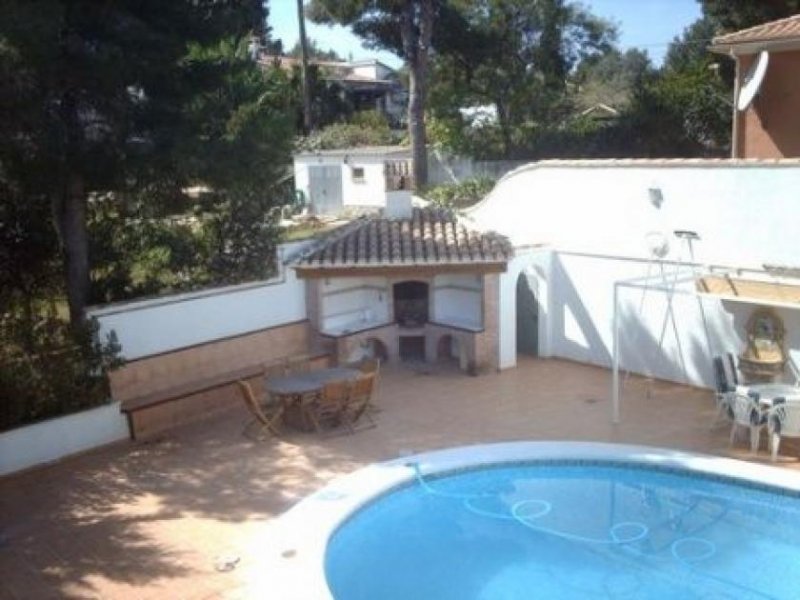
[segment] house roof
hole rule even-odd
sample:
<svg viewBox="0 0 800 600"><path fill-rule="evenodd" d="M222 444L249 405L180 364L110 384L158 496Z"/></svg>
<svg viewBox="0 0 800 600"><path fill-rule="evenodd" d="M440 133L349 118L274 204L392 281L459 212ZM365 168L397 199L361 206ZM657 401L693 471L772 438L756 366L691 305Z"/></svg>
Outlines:
<svg viewBox="0 0 800 600"><path fill-rule="evenodd" d="M765 50L787 50L800 48L800 14L759 25L738 31L718 36L712 40L711 50L720 53L749 54Z"/></svg>
<svg viewBox="0 0 800 600"><path fill-rule="evenodd" d="M326 156L330 157L359 156L397 157L406 158L411 158L411 151L408 146L365 146L333 149L309 150L300 152L295 155L297 157L305 157Z"/></svg>
<svg viewBox="0 0 800 600"><path fill-rule="evenodd" d="M467 229L449 209L427 207L423 209L414 208L411 219L390 219L380 215L363 217L331 232L293 265L301 275L305 271L325 271L321 275L334 274L338 271L384 271L397 268L448 267L457 270L478 270L503 271L514 250L507 238L493 232L483 233Z"/></svg>

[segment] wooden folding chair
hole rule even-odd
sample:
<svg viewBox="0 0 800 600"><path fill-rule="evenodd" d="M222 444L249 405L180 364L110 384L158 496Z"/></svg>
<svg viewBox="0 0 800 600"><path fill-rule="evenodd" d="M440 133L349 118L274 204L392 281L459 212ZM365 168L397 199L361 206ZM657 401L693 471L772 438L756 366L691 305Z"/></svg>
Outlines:
<svg viewBox="0 0 800 600"><path fill-rule="evenodd" d="M380 358L372 358L362 361L358 368L362 373L374 375L374 380L372 392L370 399L367 405L366 410L370 412L379 412L380 410L376 403L376 399L378 395L379 382L379 378L381 362Z"/></svg>
<svg viewBox="0 0 800 600"><path fill-rule="evenodd" d="M280 436L279 421L283 412L283 407L282 403L276 402L263 405L257 399L250 385L247 381L241 380L236 382L252 418L245 427L243 433L247 438L250 430L255 427L257 428L256 439L264 439L264 433L267 432L275 436Z"/></svg>
<svg viewBox="0 0 800 600"><path fill-rule="evenodd" d="M377 426L370 413L373 411L368 410L370 405L375 387L376 374L365 374L358 378L351 384L349 397L346 404L343 414L344 425L348 428L351 433L357 430L370 428Z"/></svg>
<svg viewBox="0 0 800 600"><path fill-rule="evenodd" d="M309 402L307 413L318 433L336 428L343 423L343 414L349 400L351 386L349 381L334 381L325 384L317 397Z"/></svg>

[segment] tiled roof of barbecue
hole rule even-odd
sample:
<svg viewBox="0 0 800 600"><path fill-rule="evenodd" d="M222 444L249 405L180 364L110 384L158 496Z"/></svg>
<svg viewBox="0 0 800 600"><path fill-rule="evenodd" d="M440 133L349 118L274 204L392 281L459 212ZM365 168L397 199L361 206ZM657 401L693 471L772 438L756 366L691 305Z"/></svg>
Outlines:
<svg viewBox="0 0 800 600"><path fill-rule="evenodd" d="M468 229L458 222L456 215L450 209L430 208L414 208L411 219L391 219L381 216L362 217L331 232L297 262L296 268L345 268L430 265L495 264L507 262L513 254L513 248L507 238L495 233L482 233Z"/></svg>
<svg viewBox="0 0 800 600"><path fill-rule="evenodd" d="M723 35L718 36L713 39L711 49L718 52L724 52L734 47L744 45L757 45L767 49L776 44L800 41L800 14Z"/></svg>

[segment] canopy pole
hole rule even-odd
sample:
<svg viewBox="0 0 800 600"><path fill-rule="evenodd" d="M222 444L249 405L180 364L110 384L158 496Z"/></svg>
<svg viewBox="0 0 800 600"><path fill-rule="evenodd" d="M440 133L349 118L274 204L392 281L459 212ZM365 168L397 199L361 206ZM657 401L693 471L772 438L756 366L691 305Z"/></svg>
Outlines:
<svg viewBox="0 0 800 600"><path fill-rule="evenodd" d="M615 282L613 292L613 350L612 385L612 421L615 425L620 423L620 392L619 369L619 329L618 300L619 282Z"/></svg>

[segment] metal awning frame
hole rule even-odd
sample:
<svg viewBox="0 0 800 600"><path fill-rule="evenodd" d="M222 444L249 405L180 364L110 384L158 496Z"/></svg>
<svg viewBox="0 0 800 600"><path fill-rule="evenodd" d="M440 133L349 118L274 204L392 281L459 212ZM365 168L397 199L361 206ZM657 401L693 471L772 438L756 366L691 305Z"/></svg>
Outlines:
<svg viewBox="0 0 800 600"><path fill-rule="evenodd" d="M671 261L655 261L663 267L670 266L675 268L625 280L615 281L613 291L613 311L612 390L612 410L611 417L614 424L620 423L620 333L619 304L620 290L625 289L639 290L643 293L660 292L668 295L668 302L671 310L671 300L675 295L696 297L702 310L702 302L704 298L747 304L752 304L794 310L800 309L800 303L775 301L762 298L717 294L698 291L694 283L700 275L714 275L719 276L734 275L741 277L743 273L759 274L767 277L767 281L779 283L778 278L766 271L749 268L723 267L703 265L696 263L678 263ZM681 288L680 284L692 283L691 289ZM673 282L671 287L663 282Z"/></svg>

